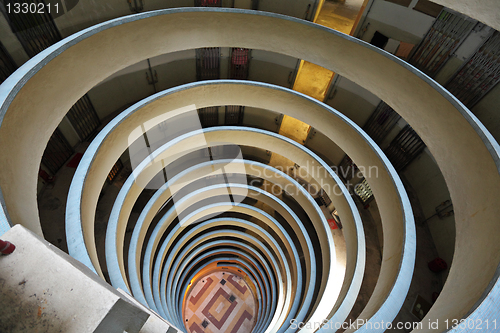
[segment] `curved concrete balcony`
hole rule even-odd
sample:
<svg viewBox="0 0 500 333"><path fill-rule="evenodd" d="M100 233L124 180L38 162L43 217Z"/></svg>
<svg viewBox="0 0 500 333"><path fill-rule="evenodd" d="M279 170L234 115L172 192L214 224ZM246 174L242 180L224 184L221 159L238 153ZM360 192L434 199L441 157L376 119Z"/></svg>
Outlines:
<svg viewBox="0 0 500 333"><path fill-rule="evenodd" d="M192 283L219 270L220 263L248 286L258 304L251 318L254 332L313 332L323 323L319 331L335 331L346 320L356 300L365 271L365 241L361 217L346 187L322 159L306 148L280 135L250 128L218 127L186 131L180 136L138 149L136 166L117 197L106 230L106 268L114 287L123 289L184 331L192 328L184 317ZM436 83L411 66L385 52L343 34L307 22L274 14L222 9L177 9L143 13L110 21L75 34L37 55L6 80L0 89L1 202L0 221L4 226L19 223L41 234L35 195L37 169L47 140L70 106L93 86L120 69L144 59L171 52L202 47L242 47L270 51L300 58L332 70L379 96L404 117L426 143L444 175L455 207L457 237L454 261L442 293L423 321L438 322L441 330L446 329L446 320L461 318L496 318L490 302L498 298L498 268L500 260L499 227L496 218L500 212L499 198L490 195L500 186L498 144L469 110ZM365 175L378 203L383 229L383 255L381 269L373 294L357 318L363 323L356 331L385 331L376 323L392 322L406 297L413 272L416 242L412 209L399 176L378 146L358 126L337 111L300 93L263 83L223 80L200 82L170 89L138 102L111 121L94 139L76 171L68 198L66 222L69 253L103 278L103 271L97 255L94 221L99 193L111 167L124 152L141 146L141 140L164 124L189 115L198 108L221 105L251 106L288 115L309 124L338 145L359 167L378 169L377 175ZM305 168L309 182L325 191L343 222L342 233L333 234L317 202L297 181L278 168L250 160L201 158L207 148L229 146L249 146L278 154ZM143 209L127 248L124 239L129 215L141 192L167 167L173 169ZM278 195L246 183L247 176L257 177L283 189ZM306 215L303 220L288 206L285 196L290 197ZM248 197L275 214L244 202ZM293 322L311 322L312 326L294 327ZM204 184L202 180L218 178L217 184Z"/></svg>

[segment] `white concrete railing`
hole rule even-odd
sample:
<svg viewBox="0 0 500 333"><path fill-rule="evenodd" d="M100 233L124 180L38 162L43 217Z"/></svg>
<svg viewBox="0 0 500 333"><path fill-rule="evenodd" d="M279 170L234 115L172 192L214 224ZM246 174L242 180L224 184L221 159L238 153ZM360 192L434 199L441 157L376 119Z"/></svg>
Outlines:
<svg viewBox="0 0 500 333"><path fill-rule="evenodd" d="M384 100L408 121L424 141L435 158L446 180L455 209L457 237L455 254L449 277L441 294L424 321L438 321L445 328L445 320L460 318L480 308L482 302L496 297L497 270L500 259L500 244L496 241L500 232L496 218L500 212L499 198L491 195L499 188L499 146L478 120L459 102L426 76L398 59L367 44L331 30L298 20L273 14L217 9L179 9L146 13L114 20L80 32L46 50L28 62L0 87L0 146L2 150L0 157L0 185L3 197L1 222L20 223L40 233L35 199L36 178L39 161L48 138L71 105L91 87L118 70L146 58L169 52L200 47L235 46L272 51L307 60L332 70L364 87ZM379 282L370 302L360 317L377 321L389 313L396 313L409 284L415 245L409 216L394 211L394 206L409 209L407 198L399 199L397 192L402 186L396 177L391 180L392 168L376 150L359 149L368 145L360 132L339 123L341 131L332 134L328 127L336 118L322 111L306 98L277 93L277 88L271 94L263 89L251 93L240 91L235 83L226 96L214 89L208 94L211 87L200 89L196 105L202 107L214 104L243 104L282 111L308 123L331 137L360 166L378 165L383 173L381 177L368 179L379 205L384 226L384 258ZM83 260L90 268L97 262L93 242L93 213L101 185L109 169L102 166L111 165L127 146L119 142L109 150L109 158L94 162L92 175L81 198L86 209L69 215L69 219L82 219L87 249L82 238L71 232L68 238L70 247L80 247L80 253L89 250L91 260ZM183 105L183 91L170 99ZM301 112L305 108L313 111L306 116ZM84 178L76 178L76 184L83 184ZM123 121L122 128L132 124ZM496 312L483 312L488 317ZM399 300L385 298L389 294ZM134 48L127 47L133 40Z"/></svg>
<svg viewBox="0 0 500 333"><path fill-rule="evenodd" d="M126 295L121 294L99 278L87 267L23 227L19 225L14 227L4 234L3 238L15 244L17 249L9 255L0 256L0 286L2 311L0 313L0 331L5 332L50 331L77 332L135 332L139 333L156 332L160 329L164 332L178 332L163 320L157 317L148 309L137 305Z"/></svg>

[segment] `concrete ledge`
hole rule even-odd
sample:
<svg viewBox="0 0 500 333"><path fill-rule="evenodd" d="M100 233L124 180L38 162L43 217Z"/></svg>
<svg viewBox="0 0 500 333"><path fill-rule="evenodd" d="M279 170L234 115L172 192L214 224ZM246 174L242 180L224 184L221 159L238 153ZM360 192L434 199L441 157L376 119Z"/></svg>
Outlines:
<svg viewBox="0 0 500 333"><path fill-rule="evenodd" d="M40 53L6 81L0 90L1 109L0 156L1 173L0 180L7 208L14 223L22 223L40 232L36 206L36 175L39 161L48 138L71 105L93 86L113 72L146 58L181 49L215 46L235 46L268 50L301 58L330 69L359 84L381 98L402 115L424 140L442 170L456 209L457 238L455 256L446 285L437 301L425 320L440 320L460 318L474 310L498 281L497 268L500 261L500 225L496 222L500 211L500 198L490 195L500 188L499 165L499 145L477 119L457 100L436 83L409 65L376 48L329 29L299 20L272 14L231 10L181 9L168 11L149 12L114 20L81 32ZM407 292L414 258L414 237L410 238L394 240L395 250L407 241L411 249L405 248L408 260L395 260L384 251L384 266L389 263L392 273L402 268L405 274L394 284L382 274L380 280L387 283L374 291L377 301L366 308L365 319L377 313L372 319L376 321L400 306L404 297L398 297ZM348 146L349 137L344 134L339 143L359 166L358 160L370 163L376 153L364 158L365 152ZM375 195L390 191L373 179L373 190ZM412 233L411 225L395 225L398 230ZM385 210L388 215L394 202L388 202ZM91 196L89 206L93 205L98 196ZM81 241L70 234L68 241ZM231 105L237 99L228 99ZM392 293L385 299L388 289ZM385 301L385 306L376 310Z"/></svg>
<svg viewBox="0 0 500 333"><path fill-rule="evenodd" d="M130 302L134 304L150 315L148 319L144 325L138 333L157 333L161 332L170 333L176 333L181 331L176 329L173 325L169 323L159 316L159 315L143 305L124 291L120 289L117 290L122 294L122 296Z"/></svg>
<svg viewBox="0 0 500 333"><path fill-rule="evenodd" d="M3 239L7 240L16 245L16 249L12 254L0 257L0 302L2 309L0 313L0 332L6 332L112 332L138 332L148 319L149 314L130 302L112 287L103 281L90 269L20 225L17 225L3 235Z"/></svg>

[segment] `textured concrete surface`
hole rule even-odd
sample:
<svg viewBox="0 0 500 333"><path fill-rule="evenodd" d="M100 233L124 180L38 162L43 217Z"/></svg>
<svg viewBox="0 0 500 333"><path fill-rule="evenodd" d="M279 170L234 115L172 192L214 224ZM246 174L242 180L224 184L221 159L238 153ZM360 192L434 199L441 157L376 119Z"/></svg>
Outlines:
<svg viewBox="0 0 500 333"><path fill-rule="evenodd" d="M496 0L431 0L434 2L462 13L488 25L496 29L496 30L500 30L500 2Z"/></svg>
<svg viewBox="0 0 500 333"><path fill-rule="evenodd" d="M0 302L2 309L0 313L0 332L6 332L124 332L138 332L148 318L149 314L130 303L114 289L83 265L18 224L2 236L17 246L12 254L0 257Z"/></svg>
<svg viewBox="0 0 500 333"><path fill-rule="evenodd" d="M456 257L457 268L452 269L451 279L447 285L446 291L447 297L439 300L440 306L434 317L448 318L452 315L463 315L480 297L493 276L499 260L498 244L496 240L499 228L495 221L499 207L495 198L491 198L488 193L495 193L499 182L497 169L491 158L490 153L481 141L490 139L477 135L464 116L472 123L476 120L466 113L458 114L453 101L440 99L433 86L422 77L416 79L395 70L393 74L389 73L392 66L389 59L381 59L373 52L367 57L366 65L371 68L358 68L359 72L354 68L344 69L345 74L368 87L385 99L398 111L407 109L408 120L424 139L436 157L450 186L451 197L458 207L457 212L457 233L458 237ZM28 198L34 199L34 191L26 190L34 187L36 163L22 163L15 154L6 154L2 164L4 171L2 189L6 186L11 193L6 198L15 211L13 217L17 221L36 224L37 217L34 200L24 200ZM26 156L38 158L41 154L39 147L29 148L40 142L40 146L47 141L36 137L36 129L24 127L30 134L21 138L11 132L2 137L2 147L11 147L15 150L26 152ZM49 118L41 113L31 113L30 107L24 108L20 107L33 117L33 123L51 129L51 121L55 124L60 120L56 115L50 122L43 121ZM358 64L364 64L362 52L349 52L349 44L345 47L336 60L345 65L341 55L349 57L356 54L351 60ZM312 31L297 32L283 24L281 31L290 31L295 40L309 37ZM13 119L11 130L16 131L23 127L15 124L25 124L26 117L20 112ZM60 108L67 110L72 98L81 95L78 88L67 94L69 100L66 105L60 102ZM329 50L320 50L314 53L317 61L329 65L325 60ZM31 99L39 107L39 101L50 101L55 96L37 91L46 97ZM460 300L462 305L455 312L444 305L451 303L458 304ZM18 179L21 184L7 185L5 179ZM62 80L53 80L66 87L78 87ZM485 258L480 255L490 250L498 255ZM484 275L478 276L473 273L485 268ZM66 71L65 76L80 80L79 75L69 75ZM416 88L423 93L419 97L412 93ZM497 145L493 144L492 154L497 156ZM477 169L484 170L480 175L469 172ZM255 24L267 32L272 31L267 27ZM102 43L102 46L117 47L112 43ZM30 101L30 99L17 95L18 100ZM458 150L448 149L450 145L464 149ZM50 111L58 114L57 108L48 107ZM99 81L99 75L94 73L94 82ZM483 228L468 228L472 225L481 225ZM281 39L283 45L294 45ZM159 45L148 40L143 41L148 44ZM255 38L249 47L256 47ZM75 46L74 51L80 54L80 48ZM483 183L482 189L477 188L477 183ZM281 51L293 53L287 47ZM468 288L459 288L466 282ZM326 43L332 47L336 47L335 43ZM470 250L473 241L475 252ZM33 84L38 88L45 84ZM381 66L374 65L380 60ZM60 66L66 69L73 66ZM238 25L242 21L238 16ZM82 82L81 89L86 90ZM85 67L78 67L84 72ZM477 129L482 125L475 124ZM94 66L96 62L89 61ZM51 131L47 131L46 138ZM469 288L475 289L471 293ZM26 165L25 169L20 166Z"/></svg>

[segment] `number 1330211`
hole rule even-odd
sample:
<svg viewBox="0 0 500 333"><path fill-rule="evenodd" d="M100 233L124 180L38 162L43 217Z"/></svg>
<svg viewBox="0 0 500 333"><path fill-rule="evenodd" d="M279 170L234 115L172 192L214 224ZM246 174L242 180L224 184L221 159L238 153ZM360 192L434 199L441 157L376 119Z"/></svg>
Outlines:
<svg viewBox="0 0 500 333"><path fill-rule="evenodd" d="M7 3L5 6L8 14L42 14L46 13L51 14L58 14L60 9L58 3L54 4L34 3L27 3L15 2L13 3Z"/></svg>

